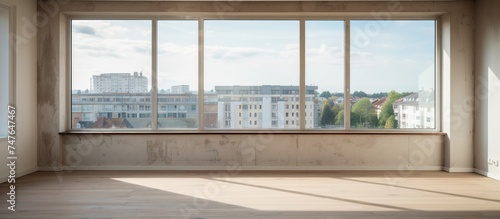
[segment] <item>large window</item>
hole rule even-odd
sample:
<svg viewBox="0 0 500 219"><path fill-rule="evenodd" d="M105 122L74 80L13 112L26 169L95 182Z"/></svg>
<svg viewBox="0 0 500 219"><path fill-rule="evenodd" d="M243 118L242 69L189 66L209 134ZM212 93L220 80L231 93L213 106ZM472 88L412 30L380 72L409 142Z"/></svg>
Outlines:
<svg viewBox="0 0 500 219"><path fill-rule="evenodd" d="M9 54L10 50L9 41L9 34L10 30L9 25L9 11L0 6L0 62L0 125L0 138L7 137L7 112L9 101L9 89L10 61Z"/></svg>
<svg viewBox="0 0 500 219"><path fill-rule="evenodd" d="M306 21L305 26L305 62L306 60L305 81L306 85L315 85L319 88L314 94L306 95L306 109L305 114L306 128L317 128L328 129L335 128L339 129L344 127L344 76L345 72L344 63L344 55L345 51L344 38L345 34L344 29L345 24L344 21Z"/></svg>
<svg viewBox="0 0 500 219"><path fill-rule="evenodd" d="M245 20L209 20L204 23L205 31L205 63L204 80L205 95L210 98L205 99L206 116L205 128L251 128L256 129L263 128L298 129L300 124L299 109L299 78L299 21Z"/></svg>
<svg viewBox="0 0 500 219"><path fill-rule="evenodd" d="M151 76L152 22L148 20L72 20L72 128L144 128L151 127L151 119Z"/></svg>
<svg viewBox="0 0 500 219"><path fill-rule="evenodd" d="M290 130L349 130L370 129L391 130L402 129L409 130L436 129L436 73L435 68L436 36L434 20L403 20L381 21L370 20L284 19L277 20L249 19L153 20L72 20L72 128L147 128L154 129L233 130L258 130L267 129Z"/></svg>
<svg viewBox="0 0 500 219"><path fill-rule="evenodd" d="M366 128L370 129L379 128L392 129L396 128L411 129L433 129L435 125L435 21L378 21L352 20L351 25L351 66L350 71L351 103L352 107L350 114L351 128Z"/></svg>
<svg viewBox="0 0 500 219"><path fill-rule="evenodd" d="M198 128L198 26L198 22L190 20L169 20L167 21L158 21L158 114L158 128Z"/></svg>

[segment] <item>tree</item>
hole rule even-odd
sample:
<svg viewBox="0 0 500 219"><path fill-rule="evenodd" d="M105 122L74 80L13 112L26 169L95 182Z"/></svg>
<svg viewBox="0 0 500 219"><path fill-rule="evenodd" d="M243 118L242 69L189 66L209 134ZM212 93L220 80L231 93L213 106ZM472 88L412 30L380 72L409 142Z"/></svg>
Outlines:
<svg viewBox="0 0 500 219"><path fill-rule="evenodd" d="M393 101L387 100L383 105L379 114L379 123L381 127L386 124L387 119L392 116L394 117Z"/></svg>
<svg viewBox="0 0 500 219"><path fill-rule="evenodd" d="M324 100L323 102L322 109L320 115L319 122L321 126L330 125L334 123L335 114L334 113L331 108L330 104L328 100Z"/></svg>
<svg viewBox="0 0 500 219"><path fill-rule="evenodd" d="M403 92L400 94L400 98L403 97L407 96L411 94L413 94L413 92Z"/></svg>
<svg viewBox="0 0 500 219"><path fill-rule="evenodd" d="M335 92L331 95L333 96L340 97L344 97L344 93Z"/></svg>
<svg viewBox="0 0 500 219"><path fill-rule="evenodd" d="M364 97L368 97L368 96L365 92L361 91L356 91L351 95L354 97L358 97L362 98Z"/></svg>
<svg viewBox="0 0 500 219"><path fill-rule="evenodd" d="M385 128L389 128L389 129L393 128L391 129L397 128L397 121L395 119L394 115L390 116L386 121L384 129Z"/></svg>
<svg viewBox="0 0 500 219"><path fill-rule="evenodd" d="M339 112L344 109L344 105L342 104L337 104L332 107L332 112L333 110L334 115L338 115Z"/></svg>
<svg viewBox="0 0 500 219"><path fill-rule="evenodd" d="M398 99L399 99L403 96L401 94L393 90L388 94L388 98L389 100L394 102L395 101Z"/></svg>
<svg viewBox="0 0 500 219"><path fill-rule="evenodd" d="M361 126L368 127L376 126L377 122L375 110L370 100L371 99L365 98L360 99L357 103L353 105L352 110L351 116L351 120L353 120L353 116L358 118L354 118L357 124L357 125Z"/></svg>
<svg viewBox="0 0 500 219"><path fill-rule="evenodd" d="M323 97L328 99L329 98L332 96L330 92L328 91L323 91L320 95L320 97Z"/></svg>
<svg viewBox="0 0 500 219"><path fill-rule="evenodd" d="M393 90L388 94L388 96L387 101L384 103L381 109L379 116L379 120L380 128L386 128L388 119L392 116L394 119L394 112L393 105L396 100L401 98L401 94Z"/></svg>
<svg viewBox="0 0 500 219"><path fill-rule="evenodd" d="M389 94L385 92L381 92L379 93L375 93L369 96L369 97L374 98L381 98L389 96L387 95Z"/></svg>
<svg viewBox="0 0 500 219"><path fill-rule="evenodd" d="M335 124L338 125L343 125L344 123L344 110L340 110L337 114Z"/></svg>

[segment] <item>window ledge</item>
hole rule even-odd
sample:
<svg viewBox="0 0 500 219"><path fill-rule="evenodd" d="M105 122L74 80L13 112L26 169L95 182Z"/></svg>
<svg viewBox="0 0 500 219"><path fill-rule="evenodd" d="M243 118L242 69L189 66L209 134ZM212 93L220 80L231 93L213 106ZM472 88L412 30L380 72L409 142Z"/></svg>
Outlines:
<svg viewBox="0 0 500 219"><path fill-rule="evenodd" d="M168 135L200 134L206 135L217 134L222 134L226 135L239 134L290 134L307 135L311 134L346 135L447 135L443 132L431 131L389 131L367 130L307 130L303 131L299 130L291 130L287 131L281 130L205 130L201 131L197 130L72 130L70 131L60 132L59 135L72 135L91 134L114 135Z"/></svg>

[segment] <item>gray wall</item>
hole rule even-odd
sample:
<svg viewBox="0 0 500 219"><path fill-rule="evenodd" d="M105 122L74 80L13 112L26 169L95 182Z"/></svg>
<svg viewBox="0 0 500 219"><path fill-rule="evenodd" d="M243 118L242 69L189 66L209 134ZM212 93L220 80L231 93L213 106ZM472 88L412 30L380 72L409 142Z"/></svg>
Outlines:
<svg viewBox="0 0 500 219"><path fill-rule="evenodd" d="M371 134L335 135L313 134L271 134L208 134L154 135L148 134L142 135L76 134L64 135L62 145L64 145L64 162L67 170L96 169L183 169L224 170L228 168L240 168L246 170L397 170L405 171L422 170L441 170L443 163L443 136L438 134L432 135L393 135Z"/></svg>
<svg viewBox="0 0 500 219"><path fill-rule="evenodd" d="M500 79L500 1L494 0L478 0L476 11L477 16L476 23L476 49L475 70L476 74L475 89L476 106L475 123L475 167L477 172L494 178L500 180L500 164L498 163L500 159Z"/></svg>
<svg viewBox="0 0 500 219"><path fill-rule="evenodd" d="M473 1L416 2L245 2L151 2L60 1L56 15L50 17L48 23L39 29L38 73L38 165L41 170L79 169L223 169L234 163L246 169L384 169L388 170L445 169L449 171L473 171L473 112L456 109L473 90L473 27L474 5ZM443 102L442 117L446 122L460 117L461 124L443 127L444 136L433 134L322 134L265 134L273 140L256 142L260 135L238 134L98 134L58 134L68 129L67 120L69 116L66 103L68 95L66 60L66 15L84 13L108 15L112 12L166 15L171 12L181 15L190 12L215 12L222 17L228 12L243 13L267 12L272 14L290 12L328 12L333 15L347 15L359 12L381 14L391 16L410 16L420 13L442 14L447 24L443 29L450 37L445 40L447 61L443 66L443 78L447 79L443 86Z"/></svg>

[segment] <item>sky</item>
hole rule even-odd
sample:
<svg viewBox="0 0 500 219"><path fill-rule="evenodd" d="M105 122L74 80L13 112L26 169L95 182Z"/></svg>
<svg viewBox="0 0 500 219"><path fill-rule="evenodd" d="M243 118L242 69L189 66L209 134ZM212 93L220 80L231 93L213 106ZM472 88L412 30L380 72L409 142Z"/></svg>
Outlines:
<svg viewBox="0 0 500 219"><path fill-rule="evenodd" d="M219 85L299 85L299 20L204 20L204 84L205 90L210 90ZM351 20L351 92L358 90L370 93L387 92L393 90L400 92L426 90L434 87L434 77L435 21L373 21ZM73 20L72 25L72 67L73 89L89 89L91 76L103 73L126 73L141 72L151 80L151 21L143 20ZM173 85L188 84L191 90L197 90L198 79L198 28L197 21L188 20L176 21L158 21L158 88L168 90ZM343 92L344 86L344 21L306 21L306 84L318 86L318 91Z"/></svg>

